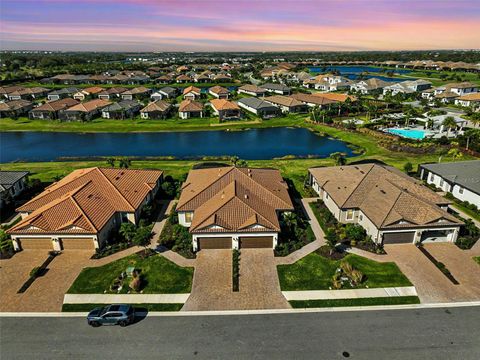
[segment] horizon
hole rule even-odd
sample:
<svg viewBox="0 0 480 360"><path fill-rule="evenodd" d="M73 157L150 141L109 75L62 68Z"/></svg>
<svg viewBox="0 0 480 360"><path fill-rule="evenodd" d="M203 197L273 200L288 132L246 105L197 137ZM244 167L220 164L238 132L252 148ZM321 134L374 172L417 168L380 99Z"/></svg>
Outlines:
<svg viewBox="0 0 480 360"><path fill-rule="evenodd" d="M70 0L26 0L22 1L2 0L0 16L1 24L0 31L1 49L7 51L113 52L194 52L341 52L477 50L480 30L480 2L471 0L452 1L440 0L426 0L421 2L408 0L393 3L387 0L327 0L311 1L307 0L257 1L247 0L231 2L222 2L215 0L204 2L188 0L173 1L165 0L87 0L81 3Z"/></svg>

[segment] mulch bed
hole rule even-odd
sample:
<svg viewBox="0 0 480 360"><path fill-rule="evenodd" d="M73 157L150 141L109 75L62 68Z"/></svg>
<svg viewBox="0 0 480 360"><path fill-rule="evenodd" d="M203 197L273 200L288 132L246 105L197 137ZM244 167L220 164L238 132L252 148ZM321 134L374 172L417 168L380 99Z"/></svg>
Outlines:
<svg viewBox="0 0 480 360"><path fill-rule="evenodd" d="M320 248L316 250L316 253L328 259L335 260L340 260L347 256L349 254L344 251L333 251L333 253L328 245L325 245L320 247Z"/></svg>

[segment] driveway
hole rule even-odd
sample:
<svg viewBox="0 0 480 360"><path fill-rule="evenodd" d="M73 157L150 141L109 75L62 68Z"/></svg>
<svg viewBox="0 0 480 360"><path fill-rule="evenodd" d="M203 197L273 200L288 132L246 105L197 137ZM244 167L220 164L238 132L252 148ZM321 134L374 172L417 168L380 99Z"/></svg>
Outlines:
<svg viewBox="0 0 480 360"><path fill-rule="evenodd" d="M232 292L232 250L202 250L197 255L191 295L181 310L187 311L202 310L233 310L290 308L289 304L281 293L272 249L242 249L240 257L240 292Z"/></svg>
<svg viewBox="0 0 480 360"><path fill-rule="evenodd" d="M65 251L53 259L48 266L46 274L36 279L24 294L17 294L17 291L29 277L29 273L34 267L39 266L45 261L48 256L48 251L25 250L16 254L10 259L0 260L0 312L42 312L61 311L63 300L63 296L83 268L88 265L92 253L88 251Z"/></svg>
<svg viewBox="0 0 480 360"><path fill-rule="evenodd" d="M480 280L480 272L468 253L464 253L453 244L424 244L425 247L438 261L443 262L460 284L456 285L446 278L442 273L417 247L412 244L398 244L394 245L386 245L385 249L388 255L384 256L384 261L391 261L395 262L416 288L419 296L423 303L429 303L480 300L480 293L478 287Z"/></svg>

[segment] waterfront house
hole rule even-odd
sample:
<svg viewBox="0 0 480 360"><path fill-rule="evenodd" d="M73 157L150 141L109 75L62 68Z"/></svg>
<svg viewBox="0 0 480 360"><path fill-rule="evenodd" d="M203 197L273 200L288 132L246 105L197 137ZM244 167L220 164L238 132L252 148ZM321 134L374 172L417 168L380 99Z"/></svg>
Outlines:
<svg viewBox="0 0 480 360"><path fill-rule="evenodd" d="M265 97L263 100L274 105L280 108L283 113L303 113L308 112L308 105L290 96L275 95L273 96Z"/></svg>
<svg viewBox="0 0 480 360"><path fill-rule="evenodd" d="M29 118L34 119L51 120L58 119L59 115L59 112L73 106L79 104L79 101L71 98L65 98L57 100L48 102L44 104L34 108L29 112Z"/></svg>
<svg viewBox="0 0 480 360"><path fill-rule="evenodd" d="M122 101L114 103L110 105L103 108L102 111L102 118L111 119L127 119L135 117L136 115L143 106L142 104L135 100L122 100Z"/></svg>
<svg viewBox="0 0 480 360"><path fill-rule="evenodd" d="M75 105L59 112L59 118L64 121L88 121L100 115L102 109L112 104L110 101L101 99L94 99L89 101Z"/></svg>
<svg viewBox="0 0 480 360"><path fill-rule="evenodd" d="M278 116L281 114L281 110L276 106L263 100L253 97L249 98L243 98L238 101L238 105L242 108L262 118L270 118Z"/></svg>
<svg viewBox="0 0 480 360"><path fill-rule="evenodd" d="M217 86L219 85L209 88L209 94L217 98L218 99L228 99L230 94L229 90L221 86Z"/></svg>
<svg viewBox="0 0 480 360"><path fill-rule="evenodd" d="M219 117L220 122L227 120L235 120L241 118L241 110L239 106L235 102L224 99L214 99L210 101L210 104L214 114Z"/></svg>
<svg viewBox="0 0 480 360"><path fill-rule="evenodd" d="M142 109L140 111L141 118L146 119L164 119L168 116L172 109L172 105L164 100L158 100L150 103Z"/></svg>
<svg viewBox="0 0 480 360"><path fill-rule="evenodd" d="M253 96L264 96L266 92L266 90L262 88L255 85L246 84L238 88L238 93L240 94L242 93Z"/></svg>
<svg viewBox="0 0 480 360"><path fill-rule="evenodd" d="M26 115L33 107L33 102L26 100L13 100L15 101L0 102L0 118L16 118L20 116Z"/></svg>
<svg viewBox="0 0 480 360"><path fill-rule="evenodd" d="M201 96L201 89L197 87L193 86L188 86L190 87L186 87L183 91L183 98L186 100L196 100L200 98Z"/></svg>
<svg viewBox="0 0 480 360"><path fill-rule="evenodd" d="M192 100L186 99L188 100L184 100L180 103L178 112L181 119L186 119L194 117L200 117L200 118L204 116L203 105L201 102L199 102Z"/></svg>

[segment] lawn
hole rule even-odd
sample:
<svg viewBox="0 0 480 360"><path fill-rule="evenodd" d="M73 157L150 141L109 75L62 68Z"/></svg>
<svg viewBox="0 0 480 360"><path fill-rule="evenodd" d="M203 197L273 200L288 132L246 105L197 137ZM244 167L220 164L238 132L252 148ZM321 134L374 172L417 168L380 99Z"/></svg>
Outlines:
<svg viewBox="0 0 480 360"><path fill-rule="evenodd" d="M453 202L454 201L453 207L456 208L457 208L473 218L478 221L480 221L480 214L477 212L468 208L461 203L460 201L456 201L454 198Z"/></svg>
<svg viewBox="0 0 480 360"><path fill-rule="evenodd" d="M132 304L137 311L141 311L144 309L148 311L180 311L184 304L168 303L160 303L158 304ZM63 304L62 308L62 312L88 312L92 310L97 307L102 307L104 304Z"/></svg>
<svg viewBox="0 0 480 360"><path fill-rule="evenodd" d="M403 296L401 297L389 297L369 298L347 299L318 300L292 301L289 302L293 308L314 308L337 307L360 306L392 305L415 304L419 304L420 302L419 298L415 296Z"/></svg>
<svg viewBox="0 0 480 360"><path fill-rule="evenodd" d="M281 265L277 266L280 283L282 291L323 290L328 290L332 283L332 277L342 261L348 261L354 268L359 270L366 276L366 280L359 287L379 288L380 287L392 287L413 286L410 282L400 270L395 263L380 263L352 254L347 255L344 259L335 261L326 258L314 252L293 264L289 265Z"/></svg>
<svg viewBox="0 0 480 360"><path fill-rule="evenodd" d="M476 261L480 266L480 256L472 258L475 260L473 261Z"/></svg>
<svg viewBox="0 0 480 360"><path fill-rule="evenodd" d="M193 268L186 268L180 267L166 259L160 255L154 255L142 260L137 253L127 257L99 267L84 268L67 293L76 294L85 294L104 293L105 289L110 294L110 286L119 275L126 270L127 267L133 266L141 271L145 285L142 293L151 294L184 293L189 293L191 289L193 274ZM127 293L127 286L123 287L122 293Z"/></svg>

